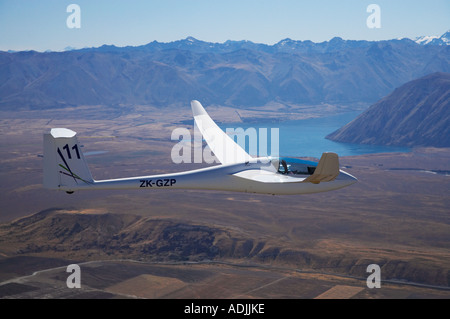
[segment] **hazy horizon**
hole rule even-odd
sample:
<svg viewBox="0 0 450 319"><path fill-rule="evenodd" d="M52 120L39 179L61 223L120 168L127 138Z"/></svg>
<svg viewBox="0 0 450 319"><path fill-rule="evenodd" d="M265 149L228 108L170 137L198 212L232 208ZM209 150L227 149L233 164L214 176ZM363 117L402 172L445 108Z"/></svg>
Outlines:
<svg viewBox="0 0 450 319"><path fill-rule="evenodd" d="M22 2L3 0L0 4L0 50L4 51L13 50L60 51L67 47L81 48L105 45L126 46L139 46L155 41L166 43L186 38L190 36L206 42L221 43L231 40L236 41L246 40L256 43L272 45L286 38L297 40L310 40L317 43L328 41L336 36L348 40L362 40L375 41L424 36L439 36L449 30L450 2L442 0L424 1L389 1L385 0L371 1L348 0L342 3L326 0L311 2L287 0L278 2L265 0L260 1L250 0L242 2L233 0L224 3L201 0L186 2L175 0L159 2L134 0L130 1L94 1L78 0L66 1L48 0L36 2ZM368 7L374 3L380 10L380 27L370 28L366 23L372 12ZM79 5L79 27L70 28L67 21L74 11L69 10L71 4Z"/></svg>

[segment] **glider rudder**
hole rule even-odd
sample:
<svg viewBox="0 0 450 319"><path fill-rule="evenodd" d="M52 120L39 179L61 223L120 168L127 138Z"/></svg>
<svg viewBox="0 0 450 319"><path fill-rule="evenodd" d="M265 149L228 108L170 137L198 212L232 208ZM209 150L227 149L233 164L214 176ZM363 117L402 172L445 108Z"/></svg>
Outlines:
<svg viewBox="0 0 450 319"><path fill-rule="evenodd" d="M76 189L92 184L94 181L91 174L79 145L78 140L74 131L64 128L52 128L49 132L44 134L44 179L43 183L45 188L64 190L69 193L73 192Z"/></svg>

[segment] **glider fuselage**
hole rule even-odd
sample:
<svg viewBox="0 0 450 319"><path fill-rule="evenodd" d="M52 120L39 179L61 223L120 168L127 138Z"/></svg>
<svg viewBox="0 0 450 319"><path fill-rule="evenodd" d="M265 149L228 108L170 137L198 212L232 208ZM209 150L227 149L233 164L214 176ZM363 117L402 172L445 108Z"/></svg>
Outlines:
<svg viewBox="0 0 450 319"><path fill-rule="evenodd" d="M268 158L259 158L243 163L219 165L188 171L181 172L177 173L114 179L94 181L90 183L79 183L78 187L62 188L60 189L70 192L83 189L179 189L215 190L280 195L306 194L311 193L324 192L337 189L342 188L354 183L357 180L349 174L341 171L338 177L333 181L315 184L311 183L305 183L304 180L309 175L288 175L278 174L278 180L272 178L272 173L274 169L273 163L274 159ZM241 178L235 175L244 173L250 176L258 175L262 180L266 176L272 180L264 180L259 181L245 178Z"/></svg>

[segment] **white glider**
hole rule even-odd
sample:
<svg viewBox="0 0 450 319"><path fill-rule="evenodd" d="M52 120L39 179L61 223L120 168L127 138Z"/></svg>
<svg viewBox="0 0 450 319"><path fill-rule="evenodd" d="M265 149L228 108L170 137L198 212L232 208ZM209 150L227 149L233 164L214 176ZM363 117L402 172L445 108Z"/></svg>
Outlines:
<svg viewBox="0 0 450 319"><path fill-rule="evenodd" d="M51 189L61 190L71 193L77 190L106 189L187 189L214 190L280 195L288 195L314 193L336 190L350 185L358 181L355 177L339 169L339 161L336 153L323 153L318 163L294 158L270 157L261 157L255 158L251 156L217 126L198 101L192 101L191 105L195 123L212 151L221 164L205 168L170 174L103 180L94 180L86 162L74 131L64 128L54 128L44 135L44 187Z"/></svg>

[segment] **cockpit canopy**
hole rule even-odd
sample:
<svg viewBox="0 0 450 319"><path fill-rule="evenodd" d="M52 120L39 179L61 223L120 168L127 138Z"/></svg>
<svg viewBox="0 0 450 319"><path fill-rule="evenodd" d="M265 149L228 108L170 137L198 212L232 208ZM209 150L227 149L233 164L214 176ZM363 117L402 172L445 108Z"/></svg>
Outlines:
<svg viewBox="0 0 450 319"><path fill-rule="evenodd" d="M316 168L318 163L310 161L293 158L283 157L278 158L272 158L272 165L277 169L278 173L282 174L295 175L312 175Z"/></svg>

